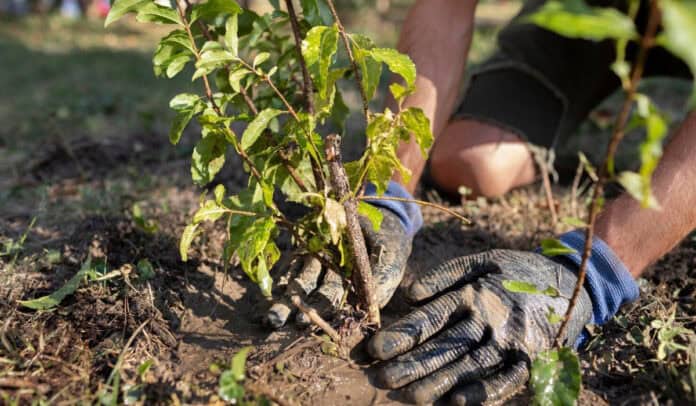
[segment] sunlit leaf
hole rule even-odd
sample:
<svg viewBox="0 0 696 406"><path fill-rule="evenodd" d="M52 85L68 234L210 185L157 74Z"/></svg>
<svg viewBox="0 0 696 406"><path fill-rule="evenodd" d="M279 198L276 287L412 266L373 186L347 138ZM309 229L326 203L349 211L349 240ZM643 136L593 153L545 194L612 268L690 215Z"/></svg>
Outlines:
<svg viewBox="0 0 696 406"><path fill-rule="evenodd" d="M327 197L325 204L324 215L326 222L329 226L330 235L333 243L337 244L346 225L346 214L343 205L337 201Z"/></svg>
<svg viewBox="0 0 696 406"><path fill-rule="evenodd" d="M198 224L190 224L185 227L180 240L179 249L181 258L184 263L188 260L188 252L191 244L193 240L198 233Z"/></svg>
<svg viewBox="0 0 696 406"><path fill-rule="evenodd" d="M248 346L241 349L233 356L231 366L231 370L236 381L240 382L245 379L245 371L246 361L249 353L254 347Z"/></svg>
<svg viewBox="0 0 696 406"><path fill-rule="evenodd" d="M383 214L381 210L375 206L361 200L358 204L358 213L363 216L369 219L374 231L377 232L381 229L381 225L383 220Z"/></svg>
<svg viewBox="0 0 696 406"><path fill-rule="evenodd" d="M183 25L177 11L167 7L163 7L152 2L149 3L137 9L137 21L142 22L152 22L162 24L174 24Z"/></svg>
<svg viewBox="0 0 696 406"><path fill-rule="evenodd" d="M211 131L198 142L193 150L191 166L191 172L194 182L200 185L205 185L211 182L224 165L227 146L228 145L224 136L219 132L215 131Z"/></svg>
<svg viewBox="0 0 696 406"><path fill-rule="evenodd" d="M104 23L104 27L108 26L115 21L119 19L129 12L136 11L140 8L149 4L150 4L150 0L115 0L112 5L106 18Z"/></svg>
<svg viewBox="0 0 696 406"><path fill-rule="evenodd" d="M66 297L72 294L76 291L80 284L87 274L94 271L91 258L88 258L79 271L64 284L61 288L46 296L30 300L18 301L19 304L24 307L36 310L49 310L59 305L64 299Z"/></svg>
<svg viewBox="0 0 696 406"><path fill-rule="evenodd" d="M239 14L242 10L235 0L209 0L204 3L197 4L193 6L190 19L192 23L201 18L206 19L214 18L220 15L233 14L231 15Z"/></svg>
<svg viewBox="0 0 696 406"><path fill-rule="evenodd" d="M252 146L258 139L263 132L268 126L271 120L283 113L281 110L272 109L268 108L260 112L248 126L244 132L241 139L241 145L242 149L246 150Z"/></svg>
<svg viewBox="0 0 696 406"><path fill-rule="evenodd" d="M402 77L406 81L407 89L411 89L415 86L416 73L416 69L415 65L408 55L401 53L394 49L388 48L375 48L369 51L370 56L379 62L385 63L390 71Z"/></svg>
<svg viewBox="0 0 696 406"><path fill-rule="evenodd" d="M587 227L587 223L584 221L578 218L574 217L562 217L561 222L570 226L579 228L583 228Z"/></svg>
<svg viewBox="0 0 696 406"><path fill-rule="evenodd" d="M232 370L225 370L220 376L218 384L219 385L218 394L222 400L234 404L241 403L245 393L243 385L236 380Z"/></svg>
<svg viewBox="0 0 696 406"><path fill-rule="evenodd" d="M658 38L658 44L663 46L672 53L682 59L689 67L695 78L696 76L696 47L693 46L696 41L696 2L690 1L664 0L660 2L662 20L663 32ZM695 86L689 102L690 108L696 108L696 86Z"/></svg>
<svg viewBox="0 0 696 406"><path fill-rule="evenodd" d="M573 249L566 246L557 239L551 238L543 239L541 243L542 254L549 257L576 253L577 251Z"/></svg>
<svg viewBox="0 0 696 406"><path fill-rule="evenodd" d="M563 36L571 38L578 38L599 41L606 39L636 39L638 35L633 20L615 8L590 7L582 0L549 0L534 13L525 17L524 21L530 22Z"/></svg>
<svg viewBox="0 0 696 406"><path fill-rule="evenodd" d="M215 222L225 214L229 213L229 209L219 205L219 204L212 200L207 200L197 211L194 215L193 222L198 223L205 221Z"/></svg>
<svg viewBox="0 0 696 406"><path fill-rule="evenodd" d="M225 27L225 34L224 39L225 43L234 56L238 55L239 40L238 35L238 17L236 13L227 19Z"/></svg>
<svg viewBox="0 0 696 406"><path fill-rule="evenodd" d="M406 129L411 132L420 147L423 157L427 157L427 153L433 142L433 136L431 131L430 122L428 118L420 108L411 107L401 112L400 115L402 122Z"/></svg>
<svg viewBox="0 0 696 406"><path fill-rule="evenodd" d="M543 406L574 405L577 401L581 386L581 372L578 358L571 348L563 347L563 348L544 351L538 354L532 365L530 383L534 393L534 403Z"/></svg>
<svg viewBox="0 0 696 406"><path fill-rule="evenodd" d="M535 284L522 281L504 280L502 283L503 287L507 290L514 293L532 294L541 295L552 297L557 297L561 294L555 287L549 286L543 290L539 290L539 289Z"/></svg>
<svg viewBox="0 0 696 406"><path fill-rule="evenodd" d="M642 207L659 210L661 208L659 203L653 194L650 188L650 184L646 182L644 177L637 173L628 171L625 171L618 175L618 182L632 197L640 202Z"/></svg>
<svg viewBox="0 0 696 406"><path fill-rule="evenodd" d="M382 72L382 63L375 59L370 52L375 47L373 42L368 37L358 34L350 34L351 44L356 61L359 66L362 82L362 86L368 100L372 99L379 84Z"/></svg>
<svg viewBox="0 0 696 406"><path fill-rule="evenodd" d="M333 58L337 51L338 41L338 30L336 26L316 26L311 29L302 43L302 53L317 90L322 99L328 99L329 83L329 71Z"/></svg>

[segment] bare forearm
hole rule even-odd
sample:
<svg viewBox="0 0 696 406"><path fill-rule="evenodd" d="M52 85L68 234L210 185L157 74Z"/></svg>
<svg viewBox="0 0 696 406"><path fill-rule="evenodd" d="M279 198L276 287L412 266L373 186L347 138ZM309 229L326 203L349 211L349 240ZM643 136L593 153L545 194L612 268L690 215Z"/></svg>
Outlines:
<svg viewBox="0 0 696 406"><path fill-rule="evenodd" d="M639 203L625 194L610 203L600 217L597 224L597 235L608 243L626 265L634 277L640 276L646 267L668 252L696 227L696 166L693 161L696 156L696 112L692 112L682 124L668 146L653 178L653 191L662 208L660 211L639 208Z"/></svg>
<svg viewBox="0 0 696 406"><path fill-rule="evenodd" d="M431 128L435 137L442 131L451 114L459 92L473 31L474 13L477 1L447 0L418 0L412 7L403 26L398 46L400 51L408 54L413 60L417 68L416 92L405 100L404 107L420 107L431 121ZM412 172L413 176L407 187L412 193L426 163L414 142L402 144L398 151L399 157ZM400 181L397 173L395 180Z"/></svg>

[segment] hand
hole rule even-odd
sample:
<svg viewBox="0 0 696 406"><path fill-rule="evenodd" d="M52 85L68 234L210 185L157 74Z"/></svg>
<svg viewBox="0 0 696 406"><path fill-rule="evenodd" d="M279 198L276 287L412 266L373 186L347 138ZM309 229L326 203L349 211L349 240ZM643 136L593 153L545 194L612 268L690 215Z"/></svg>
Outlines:
<svg viewBox="0 0 696 406"><path fill-rule="evenodd" d="M559 324L551 324L547 317L551 308L558 315L565 314L577 277L569 268L539 254L507 250L495 250L452 260L423 274L415 280L407 290L407 298L415 301L432 300L376 334L368 344L368 351L375 358L388 361L379 366L378 381L391 389L406 387L403 391L404 400L417 403L433 402L452 390L451 397L452 403L462 405L502 400L510 396L528 380L530 361L541 351L552 347ZM589 296L583 289L568 326L566 341L572 345L591 316L592 306ZM560 296L554 298L547 295L515 293L506 290L501 283L506 280L521 281L534 284L541 290L551 286L559 290Z"/></svg>
<svg viewBox="0 0 696 406"><path fill-rule="evenodd" d="M361 225L370 257L376 289L377 298L380 308L384 307L389 301L402 280L411 250L412 236L408 235L398 217L388 209L378 208L383 213L383 220L379 231L374 230L371 223L365 218L360 219ZM291 314L292 308L288 299L294 295L299 295L301 299L307 298L307 304L316 310L322 318L329 319L335 314L345 293L341 277L335 270L322 270L322 266L318 260L308 257L298 276L289 283L285 296L277 303L272 306L266 317L267 323L274 328L280 328L286 323ZM297 313L296 322L301 325L309 325L309 320L304 313Z"/></svg>

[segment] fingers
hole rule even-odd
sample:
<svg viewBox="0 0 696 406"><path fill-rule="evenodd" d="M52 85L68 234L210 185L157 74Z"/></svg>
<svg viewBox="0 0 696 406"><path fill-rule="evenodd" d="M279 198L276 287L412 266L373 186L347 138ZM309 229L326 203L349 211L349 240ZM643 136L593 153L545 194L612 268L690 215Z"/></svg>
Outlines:
<svg viewBox="0 0 696 406"><path fill-rule="evenodd" d="M406 291L406 297L411 300L416 301L421 301L432 297L462 282L472 281L482 275L489 272L497 267L490 259L491 252L485 252L479 254L456 258L429 270L417 278Z"/></svg>
<svg viewBox="0 0 696 406"><path fill-rule="evenodd" d="M413 350L386 363L379 371L378 379L385 386L391 388L398 388L430 374L460 357L484 339L486 326L476 318L470 318L455 325L439 335Z"/></svg>
<svg viewBox="0 0 696 406"><path fill-rule="evenodd" d="M303 298L316 289L321 274L322 268L320 261L314 257L306 256L301 270L297 277L292 279L288 286L286 293L281 299L270 308L266 316L266 320L269 325L276 329L283 327L286 323L292 311L292 306L288 298L293 295L298 295Z"/></svg>
<svg viewBox="0 0 696 406"><path fill-rule="evenodd" d="M470 286L463 289L448 293L417 309L388 327L381 330L369 341L367 349L371 356L377 359L384 360L390 359L409 350L415 346L424 342L430 337L441 330L447 324L461 319L471 308L475 294Z"/></svg>
<svg viewBox="0 0 696 406"><path fill-rule="evenodd" d="M307 304L309 308L313 308L323 319L331 319L338 310L345 291L343 285L342 277L335 271L329 270L326 273L323 281L319 289L310 295ZM299 312L296 317L296 321L299 325L303 326L310 325L311 321L305 313Z"/></svg>
<svg viewBox="0 0 696 406"><path fill-rule="evenodd" d="M502 356L500 350L492 345L487 345L476 350L430 375L410 385L403 390L402 394L406 401L419 404L432 403L441 397L450 390L457 385L475 380L488 375L496 370L502 361Z"/></svg>
<svg viewBox="0 0 696 406"><path fill-rule="evenodd" d="M527 381L529 377L529 372L527 363L520 361L498 374L488 378L469 383L455 390L451 397L451 403L458 406L471 405L477 405L486 402L496 402L503 401L515 394Z"/></svg>

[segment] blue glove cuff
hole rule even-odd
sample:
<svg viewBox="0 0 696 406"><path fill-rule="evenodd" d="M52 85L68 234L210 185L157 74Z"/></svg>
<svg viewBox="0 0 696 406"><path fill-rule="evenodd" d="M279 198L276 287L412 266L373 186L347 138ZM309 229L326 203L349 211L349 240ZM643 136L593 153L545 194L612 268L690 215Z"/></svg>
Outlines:
<svg viewBox="0 0 696 406"><path fill-rule="evenodd" d="M389 210L395 214L400 220L407 234L412 237L419 231L423 224L423 220L420 208L416 203L391 200L371 200L368 202L374 206ZM413 200L413 196L399 184L391 180L383 196L388 197L392 197L403 198ZM371 183L367 183L365 189L365 195L370 196L377 196L376 187Z"/></svg>
<svg viewBox="0 0 696 406"><path fill-rule="evenodd" d="M587 267L585 287L591 299L593 307L593 315L591 323L599 325L604 324L614 316L623 304L636 300L639 295L639 287L624 264L606 243L598 237L594 237L590 258ZM560 240L563 245L576 251L575 253L563 255L579 267L581 263L585 240L585 231L575 230L561 236ZM586 333L580 337L578 344L585 341Z"/></svg>

